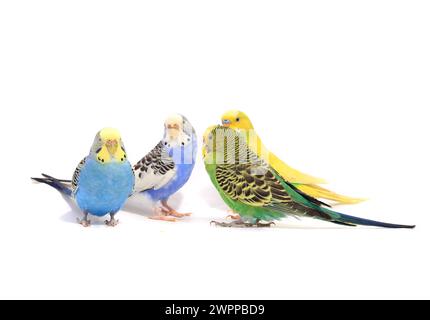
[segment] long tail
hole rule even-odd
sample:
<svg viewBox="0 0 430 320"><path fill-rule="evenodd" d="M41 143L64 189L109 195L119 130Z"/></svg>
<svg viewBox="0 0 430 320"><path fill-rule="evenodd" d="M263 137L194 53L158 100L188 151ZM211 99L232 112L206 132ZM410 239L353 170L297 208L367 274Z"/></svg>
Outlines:
<svg viewBox="0 0 430 320"><path fill-rule="evenodd" d="M72 193L71 187L63 183L67 183L70 181L68 180L60 180L48 175L42 173L42 176L44 176L44 178L36 178L32 177L31 179L40 183L43 183L49 185L64 194L70 197Z"/></svg>
<svg viewBox="0 0 430 320"><path fill-rule="evenodd" d="M296 186L299 189L303 192L315 198L320 198L329 200L337 202L339 204L355 204L367 200L362 198L355 198L343 195L338 194L334 192L314 184L301 184Z"/></svg>
<svg viewBox="0 0 430 320"><path fill-rule="evenodd" d="M274 154L268 151L262 144L262 143L259 137L257 141L257 146L262 146L259 152L257 147L257 154L264 156L268 155L269 158L267 159L271 166L286 180L292 183L303 184L322 184L327 182L324 179L318 178L304 173L298 170L291 167L284 162Z"/></svg>
<svg viewBox="0 0 430 320"><path fill-rule="evenodd" d="M321 207L318 211L322 212L326 214L331 218L327 219L327 217L323 217L324 220L329 220L334 223L351 226L361 225L366 226L371 226L387 228L408 228L410 229L415 228L415 225L405 225L388 223L377 221L361 218L340 213L326 208Z"/></svg>

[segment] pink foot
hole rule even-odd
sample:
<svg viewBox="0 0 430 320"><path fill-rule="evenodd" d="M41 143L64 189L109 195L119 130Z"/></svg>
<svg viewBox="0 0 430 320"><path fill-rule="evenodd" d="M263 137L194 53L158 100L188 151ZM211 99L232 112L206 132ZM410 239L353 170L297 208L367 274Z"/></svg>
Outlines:
<svg viewBox="0 0 430 320"><path fill-rule="evenodd" d="M156 215L149 217L149 219L156 220L167 221L172 222L176 222L176 221L175 217L164 215Z"/></svg>
<svg viewBox="0 0 430 320"><path fill-rule="evenodd" d="M239 214L231 214L227 216L226 219L230 219L229 218L233 220L240 220L241 218Z"/></svg>
<svg viewBox="0 0 430 320"><path fill-rule="evenodd" d="M190 216L192 214L190 213L180 213L174 210L169 210L171 211L167 211L166 214L171 216L181 218L186 216Z"/></svg>
<svg viewBox="0 0 430 320"><path fill-rule="evenodd" d="M161 201L162 206L161 211L166 215L172 216L175 217L180 218L191 215L191 213L180 213L178 212L167 204L167 201Z"/></svg>

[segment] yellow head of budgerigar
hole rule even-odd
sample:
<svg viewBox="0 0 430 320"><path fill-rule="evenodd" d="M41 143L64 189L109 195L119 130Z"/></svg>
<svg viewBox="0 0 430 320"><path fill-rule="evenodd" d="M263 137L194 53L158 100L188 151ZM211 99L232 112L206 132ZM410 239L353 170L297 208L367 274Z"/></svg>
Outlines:
<svg viewBox="0 0 430 320"><path fill-rule="evenodd" d="M221 118L222 124L223 126L233 128L233 129L252 130L253 126L250 120L247 115L243 112L238 110L231 110L224 113Z"/></svg>
<svg viewBox="0 0 430 320"><path fill-rule="evenodd" d="M97 161L104 164L112 162L121 162L125 161L127 156L122 142L120 134L118 130L113 128L105 128L100 130L96 137L96 139L93 146Z"/></svg>

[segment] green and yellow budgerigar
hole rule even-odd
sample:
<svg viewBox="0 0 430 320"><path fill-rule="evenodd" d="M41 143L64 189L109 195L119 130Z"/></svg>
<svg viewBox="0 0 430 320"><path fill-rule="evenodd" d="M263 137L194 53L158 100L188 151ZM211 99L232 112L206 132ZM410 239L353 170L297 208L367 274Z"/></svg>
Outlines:
<svg viewBox="0 0 430 320"><path fill-rule="evenodd" d="M232 128L240 131L246 135L247 141L250 149L260 157L263 157L279 174L283 178L305 193L313 197L329 200L339 204L354 204L366 200L361 198L355 198L339 194L318 185L325 183L325 180L303 173L296 169L292 168L265 147L260 138L256 133L253 125L249 118L244 112L237 110L232 110L224 113L221 119L223 126Z"/></svg>
<svg viewBox="0 0 430 320"><path fill-rule="evenodd" d="M223 126L209 127L204 137L204 145L203 154L206 169L212 182L224 201L232 210L240 215L240 219L230 223L222 222L214 222L220 226L250 226L265 227L270 226L272 221L289 216L314 218L342 225L351 226L361 225L391 228L414 228L414 226L385 223L346 215L329 209L325 204L301 191L290 182L286 180L270 165L262 159L248 147L245 137L239 131Z"/></svg>

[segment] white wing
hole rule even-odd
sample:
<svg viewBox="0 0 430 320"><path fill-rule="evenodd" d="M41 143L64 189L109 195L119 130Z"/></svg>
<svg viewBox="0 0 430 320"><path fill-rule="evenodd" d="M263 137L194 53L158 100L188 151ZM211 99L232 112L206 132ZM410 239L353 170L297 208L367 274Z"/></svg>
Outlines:
<svg viewBox="0 0 430 320"><path fill-rule="evenodd" d="M165 149L163 141L160 141L154 149L143 158L134 166L135 176L135 192L141 192L148 189L159 189L168 183L176 174L176 167L174 162Z"/></svg>

